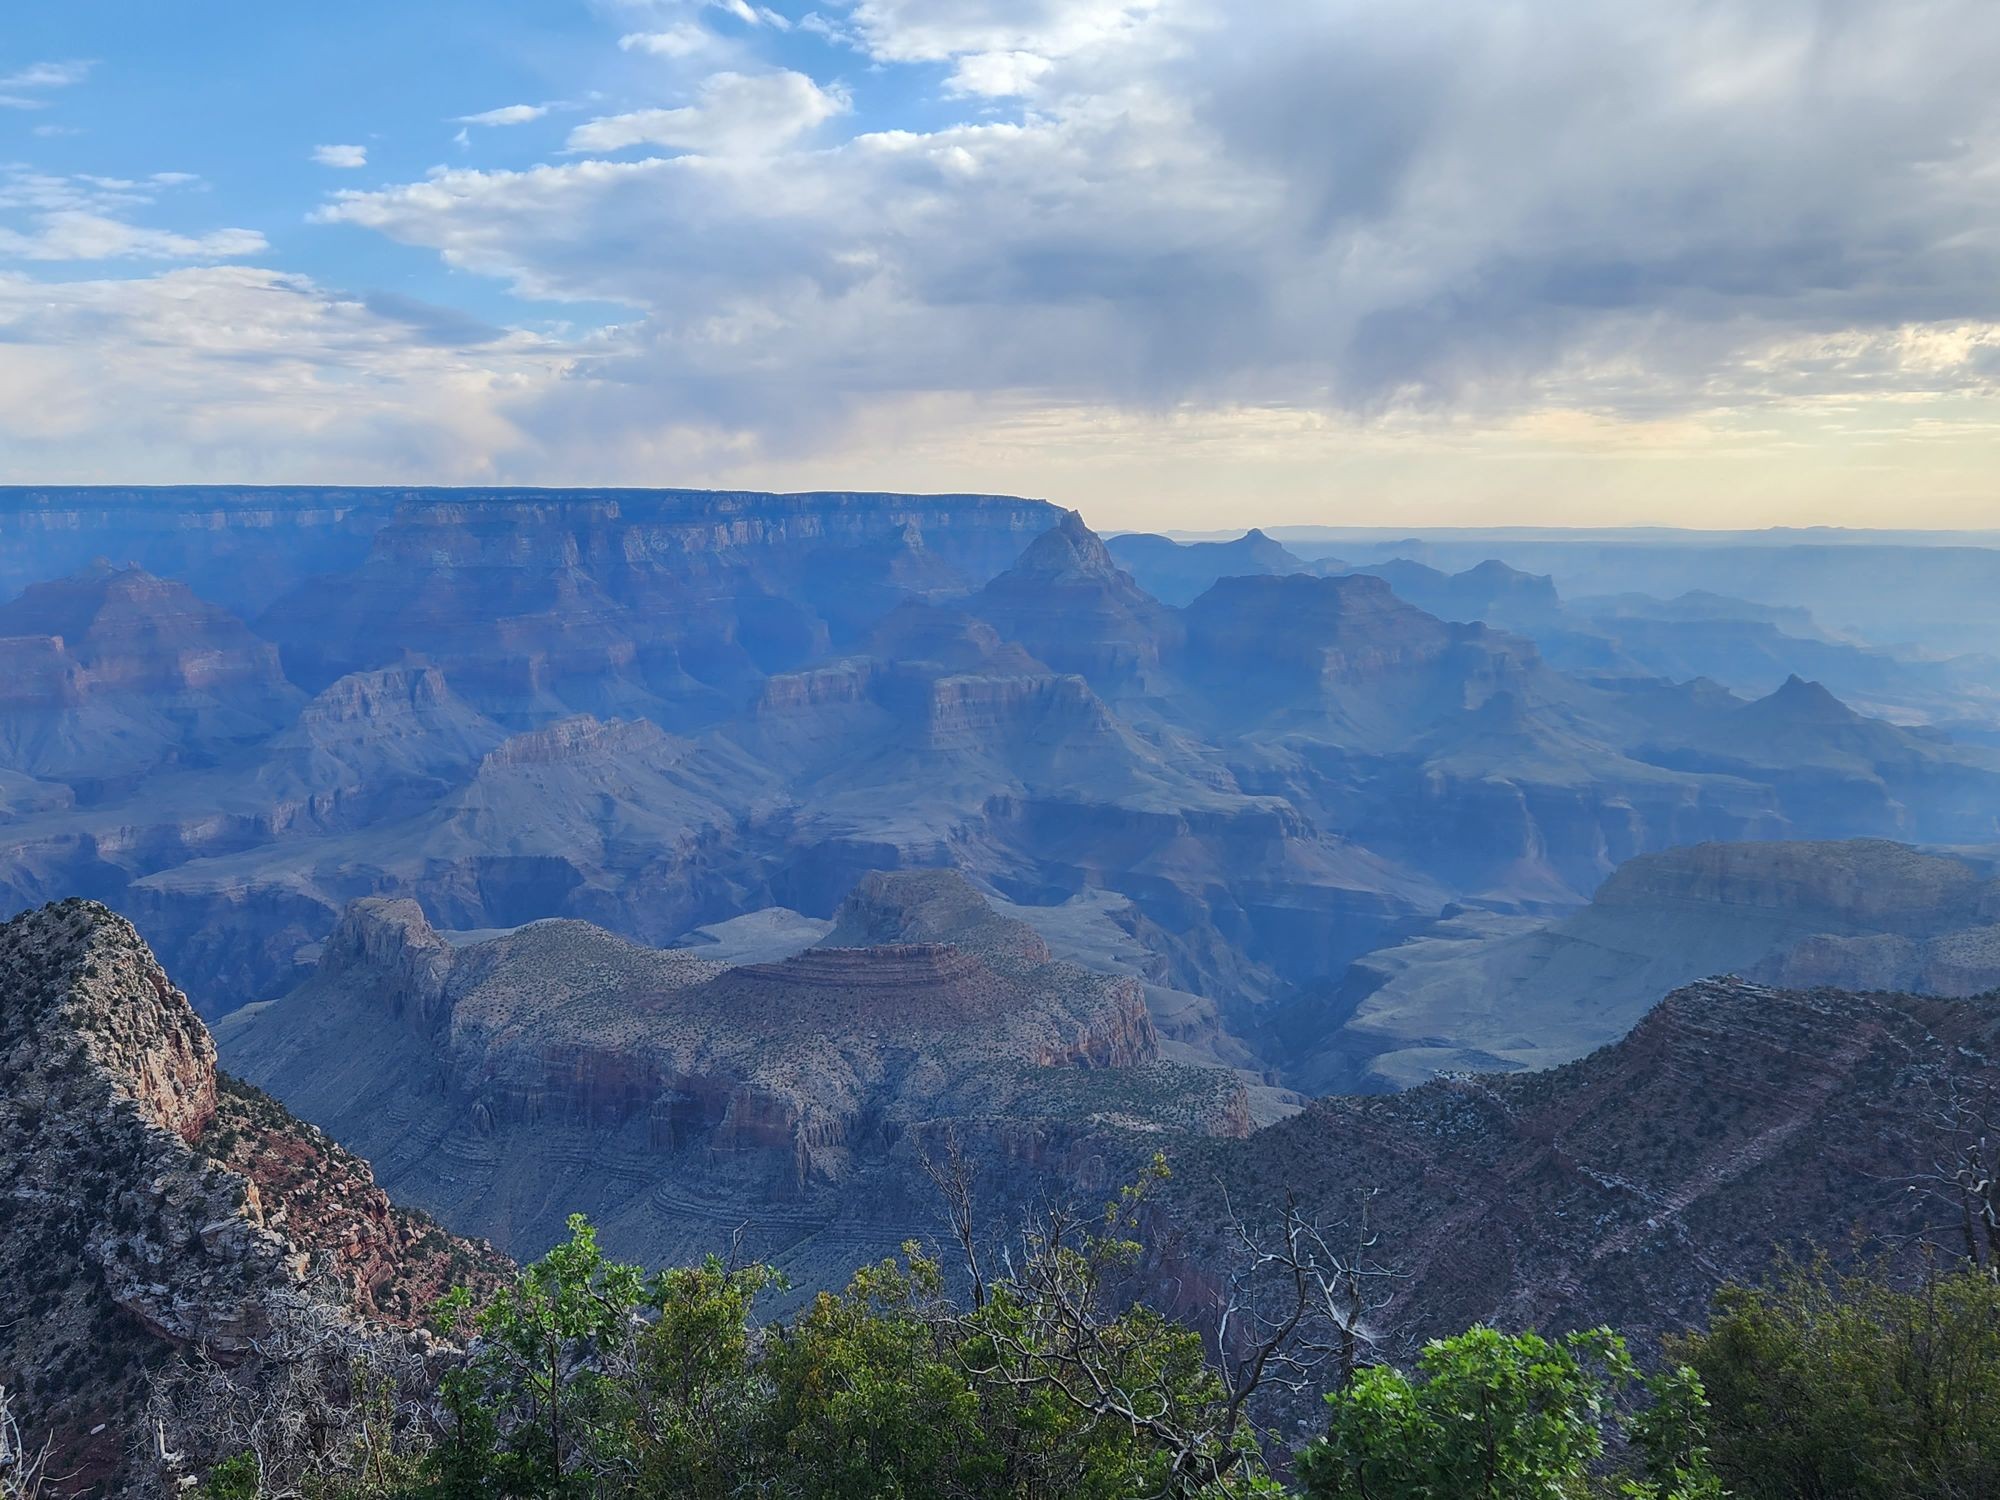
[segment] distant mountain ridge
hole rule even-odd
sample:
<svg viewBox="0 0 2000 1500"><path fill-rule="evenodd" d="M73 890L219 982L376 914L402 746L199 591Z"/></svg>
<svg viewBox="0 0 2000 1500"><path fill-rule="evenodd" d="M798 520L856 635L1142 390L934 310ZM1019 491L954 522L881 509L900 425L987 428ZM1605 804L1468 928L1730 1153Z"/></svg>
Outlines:
<svg viewBox="0 0 2000 1500"><path fill-rule="evenodd" d="M251 625L175 582L138 588L132 639L204 642L202 661L264 663L280 643L277 722L252 714L255 673L214 677L223 707L175 718L158 675L120 676L121 717L91 732L118 777L84 773L82 739L52 762L0 755L0 897L18 906L78 892L126 909L207 1004L223 1009L294 988L354 899L412 898L439 927L483 931L559 916L654 946L765 909L824 922L866 871L952 867L1024 910L1102 899L1153 952L1144 976L1174 1040L1237 1066L1268 1042L1268 1006L1339 981L1350 963L1431 927L1447 907L1547 917L1573 910L1630 858L1688 842L1868 836L1969 845L1999 838L2000 751L1849 712L1802 681L1751 701L1700 679L1561 669L1528 635L1424 611L1368 572L1318 576L1252 535L1215 564L1277 570L1219 577L1178 609L1150 595L1079 515L1037 502L960 497L428 492L347 507L372 526L359 559L283 588ZM1495 564L1449 586L1538 608L1547 582ZM266 512L221 508L185 518L224 527L283 531ZM39 710L0 708L0 746L34 740ZM5 607L60 618L40 589Z"/></svg>
<svg viewBox="0 0 2000 1500"><path fill-rule="evenodd" d="M1705 975L1734 972L1782 986L1904 991L1962 997L2000 990L2000 875L1990 858L1929 853L1885 840L1692 845L1635 858L1611 875L1585 909L1551 923L1465 912L1406 942L1360 959L1339 983L1297 1000L1286 1034L1316 1039L1288 1079L1312 1093L1409 1086L1441 1072L1522 1070L1560 1063L1617 1040L1667 991Z"/></svg>

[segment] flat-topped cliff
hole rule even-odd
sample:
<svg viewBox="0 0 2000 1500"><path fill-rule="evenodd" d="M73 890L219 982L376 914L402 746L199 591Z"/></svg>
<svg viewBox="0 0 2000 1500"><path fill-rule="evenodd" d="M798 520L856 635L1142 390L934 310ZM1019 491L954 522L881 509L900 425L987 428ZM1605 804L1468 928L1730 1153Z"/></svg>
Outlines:
<svg viewBox="0 0 2000 1500"><path fill-rule="evenodd" d="M1424 934L1359 960L1339 984L1300 1001L1338 1016L1335 1027L1300 1019L1323 1040L1296 1068L1296 1083L1315 1090L1407 1085L1444 1071L1522 1069L1560 1063L1618 1039L1668 990L1705 975L1733 972L1784 986L1898 990L1967 997L2000 987L2000 883L1988 861L1866 839L1819 842L1702 843L1633 858L1607 880L1587 908L1549 923L1467 912L1437 924Z"/></svg>

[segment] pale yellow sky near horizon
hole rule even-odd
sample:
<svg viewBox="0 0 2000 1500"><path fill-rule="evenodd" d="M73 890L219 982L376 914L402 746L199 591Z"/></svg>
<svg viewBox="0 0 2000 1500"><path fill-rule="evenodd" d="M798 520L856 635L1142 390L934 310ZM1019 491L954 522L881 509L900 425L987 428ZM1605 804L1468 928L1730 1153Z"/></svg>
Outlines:
<svg viewBox="0 0 2000 1500"><path fill-rule="evenodd" d="M1125 412L911 411L872 418L837 451L716 468L712 482L772 489L838 488L1033 494L1079 510L1100 529L1223 529L1256 525L1561 526L1667 526L1726 529L1802 526L1946 530L2000 527L2000 404L1955 396L1921 403L1881 398L1824 406L1637 423L1555 410L1485 425L1413 419L1371 424L1311 413L1248 410L1157 416Z"/></svg>

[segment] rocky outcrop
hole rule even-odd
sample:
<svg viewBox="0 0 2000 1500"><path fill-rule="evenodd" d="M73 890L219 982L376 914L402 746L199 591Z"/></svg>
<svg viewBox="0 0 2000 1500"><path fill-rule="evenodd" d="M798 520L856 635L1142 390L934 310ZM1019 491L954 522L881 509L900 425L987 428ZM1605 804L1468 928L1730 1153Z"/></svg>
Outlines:
<svg viewBox="0 0 2000 1500"><path fill-rule="evenodd" d="M1259 529L1254 529L1229 542L1180 543L1169 537L1144 533L1128 533L1111 537L1105 544L1110 556L1129 571L1143 589L1168 605L1181 606L1192 602L1222 577L1286 574L1315 571L1310 565Z"/></svg>
<svg viewBox="0 0 2000 1500"><path fill-rule="evenodd" d="M233 615L198 598L186 585L135 569L100 565L68 578L34 586L0 608L0 637L44 639L73 666L72 691L78 694L131 694L164 696L249 689L275 695L283 690L276 649L258 639Z"/></svg>
<svg viewBox="0 0 2000 1500"><path fill-rule="evenodd" d="M572 1208L590 1212L624 1253L704 1254L725 1204L748 1222L761 1254L801 1254L831 1278L849 1270L801 1239L806 1226L839 1226L827 1244L892 1249L923 1208L920 1156L949 1128L987 1158L1007 1158L1010 1185L1030 1184L1041 1161L1067 1162L1110 1151L1134 1132L1247 1131L1249 1106L1234 1075L1164 1063L1141 983L1051 960L1046 944L1021 923L1000 917L961 878L939 871L871 875L844 905L824 943L784 960L724 967L686 952L644 949L577 922L544 922L457 949L445 947L406 904L362 902L347 917L314 978L290 996L223 1025L231 1064L375 1159L391 1188L523 1251L548 1243ZM417 1011L438 1016L430 1035L413 1035L407 1020Z"/></svg>
<svg viewBox="0 0 2000 1500"><path fill-rule="evenodd" d="M1052 957L1045 941L1025 922L1003 918L961 877L949 871L869 872L858 881L836 913L832 930L820 941L823 947L854 949L911 943L944 944L1005 962L1039 967Z"/></svg>
<svg viewBox="0 0 2000 1500"><path fill-rule="evenodd" d="M1056 671L1081 675L1100 691L1115 696L1144 688L1179 631L1174 614L1142 589L1116 563L1103 543L1073 510L1031 544L1013 567L992 580L966 607Z"/></svg>
<svg viewBox="0 0 2000 1500"><path fill-rule="evenodd" d="M1007 564L1055 515L1042 503L992 497L835 494L792 496L680 491L538 492L460 492L403 503L354 574L301 587L272 607L263 627L284 645L289 669L310 686L395 660L409 647L424 650L476 706L518 728L560 712L646 713L675 728L712 719L764 675L797 666L859 628L855 610L872 619L901 599L975 587Z"/></svg>
<svg viewBox="0 0 2000 1500"><path fill-rule="evenodd" d="M1403 601L1447 621L1483 623L1497 628L1531 633L1561 618L1561 601L1551 576L1527 573L1492 558L1458 574L1448 574L1415 561L1399 560L1349 569L1339 564L1319 567L1321 572L1347 571L1382 578Z"/></svg>
<svg viewBox="0 0 2000 1500"><path fill-rule="evenodd" d="M255 1366L259 1341L290 1308L316 1301L361 1329L410 1324L453 1279L492 1280L504 1263L394 1206L374 1184L368 1168L270 1101L218 1075L211 1038L131 926L102 907L74 900L20 916L0 929L0 1236L0 1281L24 1300L0 1331L0 1377L25 1403L20 1415L115 1488L134 1484L115 1445L140 1436L124 1428L107 1445L88 1429L102 1410L129 1421L141 1404L134 1390L145 1370L197 1352L225 1366Z"/></svg>
<svg viewBox="0 0 2000 1500"><path fill-rule="evenodd" d="M1845 933L1876 932L1920 936L2000 918L2000 886L1989 872L1966 860L1881 840L1853 840L1841 842L1708 843L1633 861L1608 879L1594 900L1602 908L1652 911L1702 909L1762 915L1795 927Z"/></svg>
<svg viewBox="0 0 2000 1500"><path fill-rule="evenodd" d="M1176 662L1181 671L1231 708L1237 723L1252 723L1272 711L1308 711L1329 716L1357 738L1392 722L1401 733L1451 707L1472 708L1503 687L1519 686L1539 668L1532 645L1473 625L1450 625L1403 602L1381 580L1363 576L1328 577L1290 576L1222 579L1186 610L1186 644Z"/></svg>
<svg viewBox="0 0 2000 1500"><path fill-rule="evenodd" d="M1079 517L1036 502L966 497L475 491L326 496L325 529L268 515L250 493L164 496L210 526L219 557L264 527L274 548L323 534L326 566L257 617L313 700L265 719L227 709L244 680L216 664L271 661L242 625L149 594L156 633L125 631L126 652L192 684L165 718L155 697L33 709L0 728L0 894L21 905L81 893L126 910L203 1003L228 1008L289 990L353 899L416 898L442 927L483 930L567 917L652 944L774 905L823 921L866 870L950 867L1036 907L1104 892L1129 902L1176 946L1176 988L1195 991L1237 1043L1265 1034L1264 1001L1338 982L1348 962L1431 925L1448 903L1544 917L1575 909L1623 861L1687 841L1883 835L1971 844L1995 837L2000 757L1854 713L1798 684L1759 706L1710 684L1557 672L1522 638L1419 610L1374 576L1314 577L1267 536L1184 550L1229 571L1183 610L1150 597ZM38 702L76 697L86 673L52 603L9 679ZM1483 599L1545 600L1546 579L1487 563L1444 580ZM137 516L138 498L105 496L102 513L144 542L189 532ZM154 651L148 641L209 640L213 653Z"/></svg>
<svg viewBox="0 0 2000 1500"><path fill-rule="evenodd" d="M308 575L346 568L362 560L371 536L408 492L332 487L202 486L0 486L0 597L10 596L28 585L71 574L108 555L131 562L157 576L181 579L202 596L248 616Z"/></svg>
<svg viewBox="0 0 2000 1500"><path fill-rule="evenodd" d="M330 976L365 975L376 999L393 1017L410 1019L420 1031L427 1031L443 1018L447 982L456 959L453 949L432 929L415 900L362 900L351 905L321 951L319 971Z"/></svg>

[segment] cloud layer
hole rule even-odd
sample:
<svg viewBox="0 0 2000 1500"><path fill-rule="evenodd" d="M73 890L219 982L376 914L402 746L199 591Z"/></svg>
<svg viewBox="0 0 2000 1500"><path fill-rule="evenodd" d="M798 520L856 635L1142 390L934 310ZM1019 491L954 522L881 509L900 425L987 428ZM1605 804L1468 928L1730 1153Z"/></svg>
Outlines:
<svg viewBox="0 0 2000 1500"><path fill-rule="evenodd" d="M1993 409L2000 362L2000 13L1986 0L1672 0L1644 7L1538 0L1246 7L1231 0L860 0L812 17L732 0L604 0L604 53L636 72L528 163L448 170L330 194L314 222L372 233L537 304L572 304L589 332L538 343L533 369L454 388L482 411L460 424L509 434L500 458L553 478L573 452L739 464L845 454L948 406L963 425L982 403L1038 430L1070 413L1074 437L1213 416L1218 430L1267 444L1302 421L1458 444L1470 432L1695 434L1815 419L1896 423L1930 402L1963 434ZM115 206L36 207L0 249L19 258L218 258L258 254L253 231L143 231ZM514 104L454 118L469 126L530 124L549 106ZM380 320L382 380L400 389L405 359L394 318ZM363 147L319 147L324 165L362 167ZM364 382L367 359L350 351L341 368Z"/></svg>
<svg viewBox="0 0 2000 1500"><path fill-rule="evenodd" d="M1830 365L1776 369L1773 352L1803 338L1861 338L1893 351L1911 330L2000 321L2000 118L1986 65L2000 55L2000 11L1946 0L1893 9L1772 0L1754 6L1572 7L1451 0L1416 11L1351 4L1246 10L1205 0L934 4L863 0L849 19L855 44L873 58L944 63L951 90L1024 99L1014 117L810 143L841 102L798 72L716 75L689 105L601 117L573 130L569 148L593 156L640 146L689 154L613 165L594 159L501 173L455 173L338 199L326 218L365 226L541 297L607 300L641 309L624 376L704 383L733 420L772 371L835 402L872 391L1001 391L1145 405L1247 400L1366 412L1401 406L1506 410L1553 400L1645 416L1842 381ZM1986 383L1991 362L1971 357L1926 378Z"/></svg>

